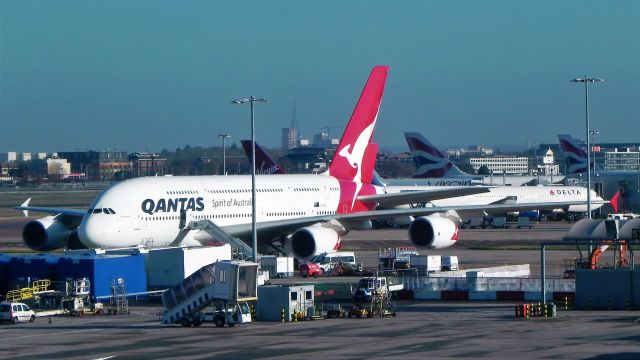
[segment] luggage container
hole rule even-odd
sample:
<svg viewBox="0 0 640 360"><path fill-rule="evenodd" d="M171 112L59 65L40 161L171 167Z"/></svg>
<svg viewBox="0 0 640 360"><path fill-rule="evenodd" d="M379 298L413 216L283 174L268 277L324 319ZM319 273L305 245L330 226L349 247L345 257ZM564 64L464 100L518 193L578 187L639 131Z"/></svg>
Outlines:
<svg viewBox="0 0 640 360"><path fill-rule="evenodd" d="M444 271L455 271L459 270L458 260L458 256L442 256L441 261L441 270Z"/></svg>
<svg viewBox="0 0 640 360"><path fill-rule="evenodd" d="M494 216L492 220L492 227L495 228L507 228L509 227L506 217L502 216Z"/></svg>
<svg viewBox="0 0 640 360"><path fill-rule="evenodd" d="M416 268L419 275L425 275L432 272L436 272L441 270L441 255L412 255L410 260L412 268Z"/></svg>
<svg viewBox="0 0 640 360"><path fill-rule="evenodd" d="M294 258L292 257L263 256L260 259L261 269L269 272L270 279L271 278L294 277Z"/></svg>
<svg viewBox="0 0 640 360"><path fill-rule="evenodd" d="M530 222L530 218L526 216L519 216L517 220L517 228L522 228L527 227L531 230L532 226Z"/></svg>

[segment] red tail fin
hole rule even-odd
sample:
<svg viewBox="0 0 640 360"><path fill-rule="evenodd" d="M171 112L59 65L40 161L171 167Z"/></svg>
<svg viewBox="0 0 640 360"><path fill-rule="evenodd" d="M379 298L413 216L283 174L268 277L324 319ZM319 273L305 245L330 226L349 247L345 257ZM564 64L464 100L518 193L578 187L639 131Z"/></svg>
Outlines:
<svg viewBox="0 0 640 360"><path fill-rule="evenodd" d="M610 203L616 213L619 212L620 207L619 206L619 202L621 194L621 192L619 191L614 194L614 196L610 199Z"/></svg>
<svg viewBox="0 0 640 360"><path fill-rule="evenodd" d="M377 66L373 68L340 142L329 169L329 174L339 179L343 180L359 182L366 182L371 181L373 169L371 166L363 166L363 160L368 146L371 141L388 72L388 66Z"/></svg>
<svg viewBox="0 0 640 360"><path fill-rule="evenodd" d="M367 147L365 151L362 163L362 167L361 182L370 184L372 181L379 145L378 144L370 143Z"/></svg>

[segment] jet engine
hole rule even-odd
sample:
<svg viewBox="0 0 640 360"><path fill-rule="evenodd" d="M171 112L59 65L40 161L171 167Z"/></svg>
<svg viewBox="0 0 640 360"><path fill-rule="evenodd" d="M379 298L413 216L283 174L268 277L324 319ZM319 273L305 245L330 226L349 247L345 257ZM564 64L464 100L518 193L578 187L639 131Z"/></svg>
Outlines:
<svg viewBox="0 0 640 360"><path fill-rule="evenodd" d="M60 221L55 219L55 216L48 216L43 218L28 222L23 229L23 241L27 247L33 250L40 251L49 251L58 249L65 246L69 237L75 232L75 231Z"/></svg>
<svg viewBox="0 0 640 360"><path fill-rule="evenodd" d="M434 215L416 218L410 225L408 231L410 240L415 246L424 248L439 249L448 247L454 244L458 237L458 226L448 218Z"/></svg>
<svg viewBox="0 0 640 360"><path fill-rule="evenodd" d="M334 250L338 250L340 243L340 236L333 230L329 228L317 226L305 227L294 232L290 237L292 253L301 260L306 260L314 256Z"/></svg>

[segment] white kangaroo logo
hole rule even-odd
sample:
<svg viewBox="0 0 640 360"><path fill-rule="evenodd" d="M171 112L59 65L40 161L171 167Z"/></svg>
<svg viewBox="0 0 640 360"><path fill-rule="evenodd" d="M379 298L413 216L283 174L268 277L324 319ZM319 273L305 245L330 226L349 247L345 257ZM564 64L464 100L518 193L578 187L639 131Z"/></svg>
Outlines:
<svg viewBox="0 0 640 360"><path fill-rule="evenodd" d="M360 179L361 171L361 164L363 159L364 153L368 144L374 129L377 118L377 113L372 123L363 130L358 137L354 144L352 149L351 144L348 144L340 150L338 154L346 159L350 166L355 169L356 168L358 169L356 174L352 180Z"/></svg>

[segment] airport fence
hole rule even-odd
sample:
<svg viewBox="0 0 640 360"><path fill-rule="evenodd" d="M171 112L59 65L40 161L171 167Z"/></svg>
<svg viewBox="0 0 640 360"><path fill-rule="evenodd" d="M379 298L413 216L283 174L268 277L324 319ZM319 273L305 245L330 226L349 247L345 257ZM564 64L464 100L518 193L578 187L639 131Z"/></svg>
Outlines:
<svg viewBox="0 0 640 360"><path fill-rule="evenodd" d="M420 291L420 290L439 291L512 291L533 292L540 291L541 285L541 279L536 278L441 278L417 277L399 277L394 280L403 283L405 290ZM575 292L575 279L553 278L548 278L545 282L546 290L550 292Z"/></svg>

